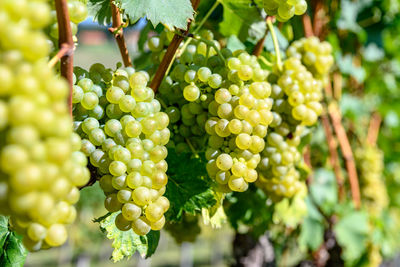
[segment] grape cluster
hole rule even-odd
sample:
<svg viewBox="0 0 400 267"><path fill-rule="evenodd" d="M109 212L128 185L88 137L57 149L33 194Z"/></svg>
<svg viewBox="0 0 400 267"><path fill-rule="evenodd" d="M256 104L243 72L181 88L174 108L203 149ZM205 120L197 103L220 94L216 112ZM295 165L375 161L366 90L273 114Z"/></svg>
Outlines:
<svg viewBox="0 0 400 267"><path fill-rule="evenodd" d="M287 51L287 56L297 58L302 61L303 65L307 67L308 71L310 71L316 79L323 79L329 72L333 64L334 60L332 53L332 48L330 44L325 41L321 42L317 37L310 37L308 38L303 38L299 40L293 42Z"/></svg>
<svg viewBox="0 0 400 267"><path fill-rule="evenodd" d="M85 3L79 0L69 0L67 4L70 21L71 30L75 43L77 40L76 35L78 31L78 24L82 22L87 18L88 14L87 7ZM58 25L57 16L53 3L53 9L51 12L51 23L47 30L48 34L53 42L55 46L57 46L59 37L59 30Z"/></svg>
<svg viewBox="0 0 400 267"><path fill-rule="evenodd" d="M178 152L191 150L204 151L208 162L206 168L209 175L218 184L218 189L225 192L232 191L245 191L248 187L248 183L254 182L258 176L255 169L260 160L260 153L264 148L265 143L263 139L266 135L268 126L273 119L271 109L273 102L269 97L271 93L271 86L266 80L268 73L260 67L255 56L251 56L243 51L237 51L234 55L229 49L221 49L221 54L229 60L225 63L216 49L220 49L219 44L213 40L213 34L208 31L202 31L200 40L194 40L182 54L173 69L169 77L164 80L159 90L159 96L166 107L165 112L170 115L172 136L170 146L175 148Z"/></svg>
<svg viewBox="0 0 400 267"><path fill-rule="evenodd" d="M268 15L272 16L276 16L277 20L283 22L287 21L295 15L302 15L306 12L307 8L307 4L306 0L264 0L263 5L264 9Z"/></svg>
<svg viewBox="0 0 400 267"><path fill-rule="evenodd" d="M151 230L160 230L165 222L164 213L169 209L169 200L163 196L168 179L166 173L168 167L166 162L167 150L165 146L168 142L170 134L167 127L169 123L168 115L160 111L160 103L155 99L153 90L147 86L149 75L145 72L136 72L132 67L120 68L113 72L100 64L94 64L88 73L77 68L77 83L74 87L73 103L74 101L75 128L83 139L82 151L89 157L91 165L95 167L100 178L100 185L106 196L104 205L109 212L121 212L116 216L115 224L120 230L125 231L132 229L136 234L145 235Z"/></svg>
<svg viewBox="0 0 400 267"><path fill-rule="evenodd" d="M319 115L321 115L323 109L320 102L322 99L322 82L314 78L312 74L307 69L298 59L292 57L286 60L283 65L283 71L278 79L277 83L285 93L286 101L289 105L285 105L290 107L292 117L296 120L307 126L312 126L317 122Z"/></svg>
<svg viewBox="0 0 400 267"><path fill-rule="evenodd" d="M300 175L295 166L301 161L301 154L298 147L307 126L311 126L315 124L322 112L323 108L321 103L322 97L322 90L324 82L333 63L331 54L331 48L329 44L325 42L320 43L318 39L313 37L294 42L289 48L287 52L288 58L284 61L281 72L277 67L268 77L268 81L272 83L272 89L271 96L274 101L272 109L273 119L270 125L271 130L266 139L266 146L262 154L261 161L258 168L260 178L257 182L257 185L269 193L272 199L278 200L284 197L293 197L300 188L304 182L300 180ZM311 65L305 58L307 53L312 53L317 58ZM317 61L326 63L324 69L317 67L320 63L316 64Z"/></svg>
<svg viewBox="0 0 400 267"><path fill-rule="evenodd" d="M209 116L208 111L209 105L213 100L212 88L209 86L208 79L210 75L210 82L219 85L222 81L222 76L216 72L223 71L223 63L220 58L216 56L216 52L213 48L201 41L194 40L183 52L178 61L173 67L170 75L164 79L159 89L157 97L163 105L163 109L168 115L170 119L171 140L168 145L170 148L174 148L177 152L204 151L204 147L207 141L207 138L204 126ZM208 31L204 31L200 34L209 41L213 42L213 34ZM202 75L203 81L198 79ZM188 101L185 96L192 100ZM201 95L199 87L203 92ZM162 37L152 37L156 39ZM231 51L225 51L226 54ZM211 71L215 71L214 75Z"/></svg>
<svg viewBox="0 0 400 267"><path fill-rule="evenodd" d="M288 198L292 197L302 188L303 184L299 179L300 175L296 168L296 164L300 162L301 158L301 155L297 148L300 143L300 135L302 131L302 127L298 127L294 134L290 133L288 128L284 125L276 128L274 132L269 133L267 139L267 145L262 153L261 163L258 165L259 179L256 184L261 188L270 193L270 197L274 200L278 200L284 197Z"/></svg>
<svg viewBox="0 0 400 267"><path fill-rule="evenodd" d="M72 131L72 120L69 114L67 105L68 85L47 66L46 58L50 51L46 36L43 31L50 21L50 8L45 1L21 0L17 1L5 0L0 2L0 144L0 213L10 216L10 226L23 236L23 243L27 249L34 250L62 245L67 239L66 225L72 223L77 215L74 205L79 199L79 188L88 182L90 175L86 166L87 160L84 154L80 152L81 138Z"/></svg>
<svg viewBox="0 0 400 267"><path fill-rule="evenodd" d="M256 181L258 177L256 169L261 157L259 153L264 149L268 126L272 122L273 118L271 111L273 100L269 97L271 93L271 85L265 81L267 73L261 69L255 56L251 56L245 52L238 52L236 57L230 57L227 61L228 74L224 85L220 84L216 86L210 83L211 87L215 88L214 99L209 105L208 109L210 116L205 125L205 130L209 134L208 147L206 151L208 175L219 184L221 189L242 192L248 189L248 184Z"/></svg>
<svg viewBox="0 0 400 267"><path fill-rule="evenodd" d="M367 145L357 148L355 151L356 162L358 166L360 173L360 180L361 194L365 201L367 207L369 211L369 213L375 216L379 216L384 209L387 208L389 202L386 187L383 178L383 171L384 167L383 156L383 152L375 145Z"/></svg>

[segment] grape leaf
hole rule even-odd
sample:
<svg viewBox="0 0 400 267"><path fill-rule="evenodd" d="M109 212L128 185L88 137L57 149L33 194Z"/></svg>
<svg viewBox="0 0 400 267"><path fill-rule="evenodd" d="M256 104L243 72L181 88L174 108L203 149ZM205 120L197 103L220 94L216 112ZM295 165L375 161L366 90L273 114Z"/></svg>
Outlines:
<svg viewBox="0 0 400 267"><path fill-rule="evenodd" d="M111 7L110 0L88 0L88 4L87 4L89 16L92 16L98 23L103 25L112 23L111 22Z"/></svg>
<svg viewBox="0 0 400 267"><path fill-rule="evenodd" d="M334 229L338 243L342 246L343 250L343 257L345 261L353 261L358 259L363 253L366 249L366 243L369 229L368 224L368 219L367 215L363 212L359 211L352 211L351 213L347 214L335 225Z"/></svg>
<svg viewBox="0 0 400 267"><path fill-rule="evenodd" d="M186 29L187 27L188 20L193 19L193 15L194 11L192 6L190 0L121 0L121 8L123 9L125 14L129 16L130 20L134 22L142 17L146 17L153 25L155 28L160 22L170 29L177 28L182 29Z"/></svg>
<svg viewBox="0 0 400 267"><path fill-rule="evenodd" d="M1 247L0 256L0 266L7 267L14 267L23 266L26 258L27 252L22 243L21 237L16 235L15 233L10 231L8 227L8 221L6 217L0 215L0 243Z"/></svg>
<svg viewBox="0 0 400 267"><path fill-rule="evenodd" d="M165 195L170 200L170 208L166 215L167 221L179 221L183 212L184 212L194 215L201 212L202 208L208 208L213 206L216 202L210 183L208 182L205 167L206 161L202 153L198 158L194 157L189 153L182 153L178 154L173 150L169 150L167 160L169 168L167 173L169 179Z"/></svg>
<svg viewBox="0 0 400 267"><path fill-rule="evenodd" d="M323 241L324 229L323 218L312 202L308 196L306 199L308 214L301 225L299 240L299 245L303 250L307 250L309 248L314 251L321 245Z"/></svg>
<svg viewBox="0 0 400 267"><path fill-rule="evenodd" d="M320 206L324 211L328 212L333 209L337 203L337 184L333 172L326 169L319 169L315 170L313 177L313 181L310 187L310 192L312 195L313 199L319 207Z"/></svg>
<svg viewBox="0 0 400 267"><path fill-rule="evenodd" d="M260 11L258 9L251 0L220 0L223 6L223 21L219 25L220 33L227 37L234 35L238 37L242 41L246 40L249 34L250 28L254 22L263 21Z"/></svg>
<svg viewBox="0 0 400 267"><path fill-rule="evenodd" d="M120 231L115 225L115 219L119 212L115 212L101 221L100 222L100 226L101 230L107 232L107 239L113 240L112 245L114 249L111 257L114 262L117 262L125 258L125 257L129 259L136 251L143 257L150 257L155 251L158 245L160 235L160 231L151 231L145 236L140 236L134 233L132 229L128 231Z"/></svg>

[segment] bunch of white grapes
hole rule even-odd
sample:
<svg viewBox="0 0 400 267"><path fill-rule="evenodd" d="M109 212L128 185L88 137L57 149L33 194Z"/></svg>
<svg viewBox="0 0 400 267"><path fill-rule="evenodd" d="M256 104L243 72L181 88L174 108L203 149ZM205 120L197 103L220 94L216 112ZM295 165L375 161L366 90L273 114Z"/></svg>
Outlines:
<svg viewBox="0 0 400 267"><path fill-rule="evenodd" d="M73 132L72 122L67 105L68 84L46 65L50 49L46 36L43 31L50 21L50 8L46 1L22 0L17 1L5 0L0 2L0 141L0 212L4 215L10 215L10 226L23 236L23 243L28 250L35 250L62 245L67 239L66 226L75 220L76 211L73 205L79 200L79 188L88 182L90 174L86 166L87 160L84 154L80 152L81 138Z"/></svg>
<svg viewBox="0 0 400 267"><path fill-rule="evenodd" d="M158 92L157 97L163 105L163 110L168 114L170 121L171 138L168 147L173 148L178 152L189 152L194 150L197 152L203 152L208 139L204 127L206 122L209 117L208 108L214 97L212 93L213 89L209 84L208 79L210 75L210 83L218 85L222 82L222 76L217 71L224 72L224 65L222 60L217 56L214 48L201 41L194 40L187 47L174 65L170 74L163 81ZM209 31L204 31L200 34L209 41L214 42L212 33ZM209 75L201 80L197 78L203 74L204 75ZM163 32L160 37L151 37L154 38L165 39ZM225 54L231 55L229 50L224 49ZM191 101L184 98L188 97ZM206 61L209 63L205 66Z"/></svg>
<svg viewBox="0 0 400 267"><path fill-rule="evenodd" d="M308 38L304 38L295 41L291 44L286 53L289 58L297 58L302 61L302 64L307 67L307 70L312 73L315 78L318 79L324 80L332 67L334 60L332 53L332 47L329 43L325 41L321 42L317 37L310 37Z"/></svg>
<svg viewBox="0 0 400 267"><path fill-rule="evenodd" d="M294 119L300 121L303 125L310 126L314 125L317 121L323 110L323 108L320 102L323 96L322 91L323 86L322 82L314 78L313 76L301 62L299 59L291 57L284 61L283 68L283 72L281 73L277 83L283 90L287 97L287 101L292 108L291 113Z"/></svg>
<svg viewBox="0 0 400 267"><path fill-rule="evenodd" d="M115 224L121 231L132 230L139 235L145 235L151 230L160 230L165 224L164 213L169 209L169 200L163 196L168 179L166 173L168 167L166 162L167 150L165 146L169 142L170 133L167 127L169 123L168 115L160 111L161 107L159 101L154 98L154 92L147 85L150 76L145 72L137 72L131 67L118 69L111 73L111 80L107 81L110 76L110 70L105 69L100 63L91 67L89 73L80 71L74 90L73 100L75 104L74 113L79 120L75 122L76 129L83 139L82 151L89 157L91 165L95 167L100 178L100 185L106 196L104 205L109 212L121 212L116 216ZM96 77L102 81L96 84L88 77Z"/></svg>
<svg viewBox="0 0 400 267"><path fill-rule="evenodd" d="M300 180L300 175L296 168L296 164L301 161L301 155L297 148L300 143L300 135L303 127L298 127L296 132L293 134L289 134L288 127L282 126L275 129L275 131L268 134L266 147L262 153L261 161L258 166L259 178L257 185L268 193L273 200L279 200L283 198L292 198L304 185Z"/></svg>
<svg viewBox="0 0 400 267"><path fill-rule="evenodd" d="M287 21L295 15L302 15L306 12L307 8L307 4L306 0L263 0L263 6L266 13L270 16L276 16L277 20L283 22Z"/></svg>
<svg viewBox="0 0 400 267"><path fill-rule="evenodd" d="M260 161L260 152L265 148L265 140L269 124L274 120L271 111L273 100L269 97L271 93L271 85L265 81L267 73L261 69L255 56L251 56L245 52L237 52L235 57L231 57L227 60L228 76L225 85L231 84L226 88L219 84L209 84L215 90L214 99L209 105L209 112L210 116L205 125L205 130L209 134L208 147L206 151L208 175L217 182L222 190L243 192L248 189L248 184L256 181L258 177L256 168ZM201 74L198 79L204 79Z"/></svg>
<svg viewBox="0 0 400 267"><path fill-rule="evenodd" d="M293 197L300 189L303 184L296 166L301 160L301 152L298 148L306 126L313 126L317 121L323 110L322 101L322 89L333 64L332 49L329 43L320 41L314 37L295 41L287 50L288 58L284 61L281 72L277 68L269 75L268 80L273 83L271 96L274 100L272 112L274 118L270 126L272 129L266 138L267 143L262 155L258 170L261 176L256 184L270 194L271 198L279 200L285 197Z"/></svg>
<svg viewBox="0 0 400 267"><path fill-rule="evenodd" d="M365 200L366 206L370 214L379 217L384 209L388 207L389 201L387 193L386 186L384 180L383 172L384 168L383 153L376 145L371 145L367 144L361 147L360 147L355 150L355 156L356 162L358 166L360 174L360 179L361 195Z"/></svg>

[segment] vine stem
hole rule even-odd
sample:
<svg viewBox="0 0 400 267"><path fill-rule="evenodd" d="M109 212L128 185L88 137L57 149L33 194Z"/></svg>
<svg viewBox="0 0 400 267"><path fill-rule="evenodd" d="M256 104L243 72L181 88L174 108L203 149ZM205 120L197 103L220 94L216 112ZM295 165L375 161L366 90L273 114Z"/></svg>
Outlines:
<svg viewBox="0 0 400 267"><path fill-rule="evenodd" d="M314 34L311 20L310 16L306 13L302 16L302 20L304 31L305 37L310 37L314 36Z"/></svg>
<svg viewBox="0 0 400 267"><path fill-rule="evenodd" d="M171 62L173 59L180 44L184 38L183 36L187 35L189 31L191 22L189 20L186 31L183 31L182 34L175 34L171 42L168 47L166 52L159 66L158 67L154 77L152 81L151 82L150 86L153 90L156 93L164 77L166 72L169 67ZM191 0L192 4L194 10L197 10L200 0Z"/></svg>
<svg viewBox="0 0 400 267"><path fill-rule="evenodd" d="M270 67L274 66L273 65L272 63L267 60L264 56L259 56L258 59L260 60L266 65Z"/></svg>
<svg viewBox="0 0 400 267"><path fill-rule="evenodd" d="M67 80L69 87L68 105L70 114L72 118L72 103L73 81L73 53L74 45L70 23L68 8L66 0L55 0L55 5L59 30L59 45L60 51L63 50L63 47L68 47L69 53L65 52L61 53L59 51L58 56L61 61L60 70L61 76Z"/></svg>
<svg viewBox="0 0 400 267"><path fill-rule="evenodd" d="M329 152L330 154L329 160L335 174L336 180L338 187L338 193L339 201L343 201L345 197L344 183L344 179L340 165L339 158L337 151L337 143L334 137L332 130L330 121L328 116L324 114L324 115L321 116L321 120L325 135L327 140Z"/></svg>
<svg viewBox="0 0 400 267"><path fill-rule="evenodd" d="M345 130L341 122L341 116L340 111L336 103L333 102L329 104L328 109L329 115L332 121L332 125L338 139L341 150L345 161L351 189L352 198L356 209L359 209L361 205L360 192L357 172L352 150Z"/></svg>
<svg viewBox="0 0 400 267"><path fill-rule="evenodd" d="M274 46L277 59L278 70L282 71L282 64L280 50L278 41L277 36L274 29L273 23L272 21L276 18L272 17L267 17L267 19L266 20L269 31L270 31Z"/></svg>
<svg viewBox="0 0 400 267"><path fill-rule="evenodd" d="M69 54L74 50L69 45L64 43L65 44L62 44L61 48L53 58L48 62L48 66L51 68L53 68L61 58L68 54Z"/></svg>
<svg viewBox="0 0 400 267"><path fill-rule="evenodd" d="M132 66L132 62L130 57L129 54L125 40L123 32L123 26L122 24L120 12L118 7L114 4L114 0L110 0L111 9L112 13L112 27L108 29L114 36L118 45L121 55L122 59L126 68Z"/></svg>
<svg viewBox="0 0 400 267"><path fill-rule="evenodd" d="M213 5L208 11L201 21L197 26L193 32L193 34L196 34L201 28L209 17L214 11L218 6L220 4L219 0L217 0ZM180 50L181 52L181 53L186 50L187 46L189 45L192 40L192 37L189 37L184 43ZM165 75L168 75L173 64L173 63L178 55L178 53L175 53L166 71Z"/></svg>
<svg viewBox="0 0 400 267"><path fill-rule="evenodd" d="M371 117L367 137L367 143L371 145L375 145L376 144L382 120L381 116L377 113L375 111Z"/></svg>

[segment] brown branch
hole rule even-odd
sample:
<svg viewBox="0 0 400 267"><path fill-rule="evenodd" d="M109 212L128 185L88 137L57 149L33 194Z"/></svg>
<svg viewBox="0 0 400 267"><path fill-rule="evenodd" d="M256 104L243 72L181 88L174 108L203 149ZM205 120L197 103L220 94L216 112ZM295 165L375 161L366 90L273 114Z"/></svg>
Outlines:
<svg viewBox="0 0 400 267"><path fill-rule="evenodd" d="M70 47L68 44L64 43L61 46L61 48L53 58L48 62L48 66L51 68L54 67L57 62L63 57L67 55L70 55L73 51L73 47Z"/></svg>
<svg viewBox="0 0 400 267"><path fill-rule="evenodd" d="M179 34L175 34L171 42L168 47L166 52L160 64L150 85L154 92L157 92L158 89L172 60L173 60L175 54L180 44L184 38L189 32L191 21L189 21L187 27L186 31L181 31L181 33ZM197 10L200 0L191 0L192 4L194 10Z"/></svg>
<svg viewBox="0 0 400 267"><path fill-rule="evenodd" d="M315 1L314 13L313 24L313 31L315 35L320 37L322 33L325 22L324 19L325 16L324 11L324 5L322 1Z"/></svg>
<svg viewBox="0 0 400 267"><path fill-rule="evenodd" d="M328 110L332 123L334 130L338 139L341 150L345 161L349 179L351 190L352 198L356 209L359 209L361 204L358 177L351 147L345 130L341 122L341 115L337 104L332 102L329 106Z"/></svg>
<svg viewBox="0 0 400 267"><path fill-rule="evenodd" d="M68 82L69 86L69 93L68 102L69 110L72 117L72 101L73 79L73 51L74 45L70 23L68 8L66 0L55 0L55 5L59 30L59 46L60 50L63 49L63 46L67 46L73 50L69 53L64 54L61 58L61 64L60 68L61 76L65 78Z"/></svg>
<svg viewBox="0 0 400 267"><path fill-rule="evenodd" d="M304 30L305 37L309 37L314 36L312 24L310 16L308 14L304 14L302 17L302 21Z"/></svg>
<svg viewBox="0 0 400 267"><path fill-rule="evenodd" d="M113 3L114 1L115 0L110 0L111 4L112 16L112 21L113 19L112 27L108 30L112 33L113 33L119 48L125 67L129 67L132 66L132 62L130 57L129 54L123 33L121 17L120 12L117 6Z"/></svg>
<svg viewBox="0 0 400 267"><path fill-rule="evenodd" d="M327 141L329 151L330 155L329 160L335 174L336 179L338 187L338 195L339 201L343 201L345 196L344 183L344 179L341 168L337 151L337 142L334 137L328 116L324 114L324 115L321 116L321 120Z"/></svg>
<svg viewBox="0 0 400 267"><path fill-rule="evenodd" d="M371 117L371 118L368 131L367 139L367 143L371 145L372 145L376 144L379 132L382 119L380 115L379 114L375 112Z"/></svg>
<svg viewBox="0 0 400 267"><path fill-rule="evenodd" d="M335 72L333 75L333 93L334 97L336 100L340 100L341 99L342 91L342 82L343 78L341 74L339 72Z"/></svg>

